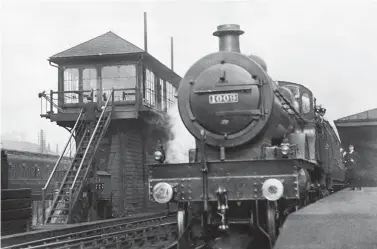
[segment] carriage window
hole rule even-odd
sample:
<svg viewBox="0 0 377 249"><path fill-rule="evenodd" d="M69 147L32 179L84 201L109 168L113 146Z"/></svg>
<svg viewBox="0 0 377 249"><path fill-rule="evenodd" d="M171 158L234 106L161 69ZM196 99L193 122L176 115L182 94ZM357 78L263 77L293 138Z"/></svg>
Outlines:
<svg viewBox="0 0 377 249"><path fill-rule="evenodd" d="M48 179L49 175L50 167L50 165L46 165L46 170L43 170L41 173L41 178L44 179ZM47 173L47 175L45 174ZM47 169L47 172L46 171Z"/></svg>
<svg viewBox="0 0 377 249"><path fill-rule="evenodd" d="M79 70L76 68L69 68L64 70L64 90L65 92L69 91L68 93L64 93L64 103L78 103L78 93L73 91L78 91L79 89Z"/></svg>
<svg viewBox="0 0 377 249"><path fill-rule="evenodd" d="M92 100L93 97L93 101L96 101L97 93L96 95L97 83L97 70L95 69L84 69L83 72L83 90L85 91L84 94L84 102L88 102ZM93 93L91 93L91 90L93 90Z"/></svg>
<svg viewBox="0 0 377 249"><path fill-rule="evenodd" d="M308 113L309 112L311 108L310 107L310 98L308 94L309 93L304 93L301 98L302 102L302 110L304 114Z"/></svg>
<svg viewBox="0 0 377 249"><path fill-rule="evenodd" d="M135 101L136 75L136 69L135 65L124 65L122 66L107 66L102 68L102 75L103 101L107 101L106 100L110 93L112 88L116 89L115 90L114 95L114 101Z"/></svg>
<svg viewBox="0 0 377 249"><path fill-rule="evenodd" d="M12 163L10 162L8 162L8 176L9 178L13 178L13 174L14 168L13 170Z"/></svg>
<svg viewBox="0 0 377 249"><path fill-rule="evenodd" d="M33 170L32 175L33 173L33 178L36 179L39 177L39 172L40 170L37 164L35 164Z"/></svg>
<svg viewBox="0 0 377 249"><path fill-rule="evenodd" d="M28 176L27 171L26 164L23 163L21 166L21 178L27 178Z"/></svg>

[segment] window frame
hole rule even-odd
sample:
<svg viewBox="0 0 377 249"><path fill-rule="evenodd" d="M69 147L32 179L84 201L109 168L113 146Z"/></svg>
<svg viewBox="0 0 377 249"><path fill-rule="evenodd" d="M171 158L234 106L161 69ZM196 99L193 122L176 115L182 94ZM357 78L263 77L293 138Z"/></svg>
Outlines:
<svg viewBox="0 0 377 249"><path fill-rule="evenodd" d="M92 70L90 69L94 69L96 74L96 78L95 79L96 83L96 87L93 92L93 102L97 102L98 96L99 87L100 83L98 69L98 67L93 67L93 66L91 67L82 67L81 70L81 79L80 77L81 82L80 87L80 91L83 91L83 93L88 95L92 93L88 92L90 93L84 92L85 91L91 91L91 89L89 90L85 90L84 87L84 80L85 82L84 75L84 71L87 69ZM83 102L85 103L90 101L85 101L85 97L84 99L82 95L79 97L83 99L80 99L80 103Z"/></svg>
<svg viewBox="0 0 377 249"><path fill-rule="evenodd" d="M137 98L138 89L140 89L140 80L139 64L135 61L129 61L125 62L120 62L110 63L112 62L91 64L85 63L86 64L67 65L61 66L61 72L60 70L61 75L59 78L58 87L59 91L58 92L59 106L75 107L79 104L84 102L82 96L77 103L65 103L65 97L64 99L65 90L64 86L65 80L64 76L65 70L70 69L79 69L79 86L78 91L81 92L83 91L83 71L86 69L95 69L97 72L97 88L98 94L102 96L103 92L102 77L102 70L104 67L115 66L128 66L133 65L135 68L135 100L128 100L124 101L116 102L116 105L123 105L123 104L127 105L131 103L136 103L138 96ZM104 102L102 98L97 98L96 102Z"/></svg>
<svg viewBox="0 0 377 249"><path fill-rule="evenodd" d="M115 67L130 66L134 66L135 72L135 87L133 88L119 88L118 90L124 90L131 91L129 90L134 89L135 92L134 93L135 98L132 100L125 100L115 101L115 103L128 103L130 102L135 103L137 98L137 92L139 88L139 82L138 77L139 79L138 72L138 64L134 63L117 63L113 64L109 63L111 64L101 64L100 69L101 70L100 74L101 78L100 84L101 96L103 93L103 79L102 70L106 67ZM115 91L117 91L117 90L116 88Z"/></svg>

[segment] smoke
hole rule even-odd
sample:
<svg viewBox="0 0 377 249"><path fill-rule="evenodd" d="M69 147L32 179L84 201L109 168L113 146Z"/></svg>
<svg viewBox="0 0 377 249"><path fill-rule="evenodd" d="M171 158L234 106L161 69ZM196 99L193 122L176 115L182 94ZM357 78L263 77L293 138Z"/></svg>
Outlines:
<svg viewBox="0 0 377 249"><path fill-rule="evenodd" d="M169 163L184 163L188 162L188 158L189 149L195 148L195 141L194 137L190 134L184 125L179 114L178 105L176 104L170 108L168 112L168 118L169 126L171 134L170 139L167 143L166 148L166 161Z"/></svg>

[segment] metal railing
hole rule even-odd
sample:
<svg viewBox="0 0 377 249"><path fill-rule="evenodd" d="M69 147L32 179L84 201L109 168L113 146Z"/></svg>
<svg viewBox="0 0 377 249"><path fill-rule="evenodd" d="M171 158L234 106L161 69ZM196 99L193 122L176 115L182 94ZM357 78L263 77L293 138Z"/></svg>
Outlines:
<svg viewBox="0 0 377 249"><path fill-rule="evenodd" d="M72 152L76 153L76 144L75 135L81 132L85 127L81 121L83 115L83 111L82 109L74 126L71 131L69 138L63 150L52 171L45 185L42 189L42 202L45 202L47 198L52 200L57 186L62 179L62 178L58 176L61 176L61 174L57 175L56 172L64 171L65 172L69 171L69 167L70 167L72 162L70 159L69 165L61 163L63 158L66 157L72 158ZM42 221L45 222L46 209L44 205L43 206Z"/></svg>
<svg viewBox="0 0 377 249"><path fill-rule="evenodd" d="M120 89L100 89L69 91L50 91L49 95L44 92L40 93L39 96L41 99L41 114L43 115L62 112L61 113L66 112L68 108L78 108L77 104L78 105L90 102L105 103L110 96L110 92L114 91L114 101L115 105L124 105L135 104L138 97L137 88L124 88ZM43 105L43 99L45 99L45 103Z"/></svg>

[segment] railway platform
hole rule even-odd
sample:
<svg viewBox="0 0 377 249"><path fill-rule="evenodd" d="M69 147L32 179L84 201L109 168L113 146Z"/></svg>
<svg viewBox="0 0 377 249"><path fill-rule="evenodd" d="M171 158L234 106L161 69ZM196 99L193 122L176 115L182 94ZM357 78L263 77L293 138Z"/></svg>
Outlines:
<svg viewBox="0 0 377 249"><path fill-rule="evenodd" d="M316 202L288 216L282 228L274 249L373 249L377 248L377 187L367 187L355 191L348 189L342 190Z"/></svg>

